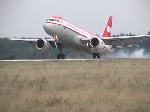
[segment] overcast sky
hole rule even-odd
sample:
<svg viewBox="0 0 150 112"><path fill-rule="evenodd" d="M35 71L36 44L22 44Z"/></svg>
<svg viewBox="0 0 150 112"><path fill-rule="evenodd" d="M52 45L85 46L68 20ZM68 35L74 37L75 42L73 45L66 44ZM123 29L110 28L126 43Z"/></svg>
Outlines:
<svg viewBox="0 0 150 112"><path fill-rule="evenodd" d="M113 16L113 25L112 34L120 34L121 32L125 33L146 34L149 30L150 32L150 0L0 0L0 37L9 36L15 36L20 37L24 36L43 37L47 36L43 29L43 24L47 17L50 16L54 15L61 16L66 19L70 21L80 27L90 32L101 35L102 32L106 23L108 16L111 15Z"/></svg>

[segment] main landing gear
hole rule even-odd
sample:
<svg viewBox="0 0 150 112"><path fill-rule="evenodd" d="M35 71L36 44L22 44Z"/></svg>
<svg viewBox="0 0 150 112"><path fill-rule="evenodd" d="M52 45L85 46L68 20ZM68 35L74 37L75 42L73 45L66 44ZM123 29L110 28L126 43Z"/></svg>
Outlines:
<svg viewBox="0 0 150 112"><path fill-rule="evenodd" d="M101 58L101 54L99 53L93 53L93 59L97 58Z"/></svg>
<svg viewBox="0 0 150 112"><path fill-rule="evenodd" d="M65 55L63 54L58 54L57 57L57 59L65 59Z"/></svg>
<svg viewBox="0 0 150 112"><path fill-rule="evenodd" d="M57 59L65 59L65 54L62 54L63 46L61 45L57 45L58 49L60 52L61 53L57 55Z"/></svg>

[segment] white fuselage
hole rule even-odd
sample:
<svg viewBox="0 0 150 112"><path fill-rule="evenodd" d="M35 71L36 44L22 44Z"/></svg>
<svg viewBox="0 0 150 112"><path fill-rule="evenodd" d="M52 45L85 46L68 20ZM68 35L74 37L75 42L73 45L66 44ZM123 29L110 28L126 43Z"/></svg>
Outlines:
<svg viewBox="0 0 150 112"><path fill-rule="evenodd" d="M105 43L100 39L100 43L103 44L104 47L101 48L100 46L95 52L95 49L90 48L85 44L89 44L87 43L83 44L83 43L82 39L84 38L85 40L89 38L99 38L95 35L84 30L69 22L60 17L52 17L54 16L47 18L47 20L45 22L43 27L46 33L51 36L59 42L61 42L64 46L75 49L76 50L80 50L90 54L97 52L102 54L106 53L111 52L114 50L111 45L105 45Z"/></svg>

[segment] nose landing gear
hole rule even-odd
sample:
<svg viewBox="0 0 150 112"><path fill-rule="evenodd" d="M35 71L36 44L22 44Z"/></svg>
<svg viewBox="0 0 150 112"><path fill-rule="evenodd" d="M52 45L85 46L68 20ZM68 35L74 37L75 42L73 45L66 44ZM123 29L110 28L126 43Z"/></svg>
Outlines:
<svg viewBox="0 0 150 112"><path fill-rule="evenodd" d="M65 59L65 54L62 54L63 46L60 44L57 45L59 52L60 50L60 54L57 55L57 59Z"/></svg>

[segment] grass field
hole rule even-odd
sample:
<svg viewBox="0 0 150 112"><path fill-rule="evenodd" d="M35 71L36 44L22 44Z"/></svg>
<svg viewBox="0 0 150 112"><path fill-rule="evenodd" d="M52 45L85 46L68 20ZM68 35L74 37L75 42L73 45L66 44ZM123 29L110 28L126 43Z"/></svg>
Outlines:
<svg viewBox="0 0 150 112"><path fill-rule="evenodd" d="M72 112L149 112L150 110L150 59L110 59L108 60L79 61L63 62L0 62L0 112L67 112L65 111Z"/></svg>

